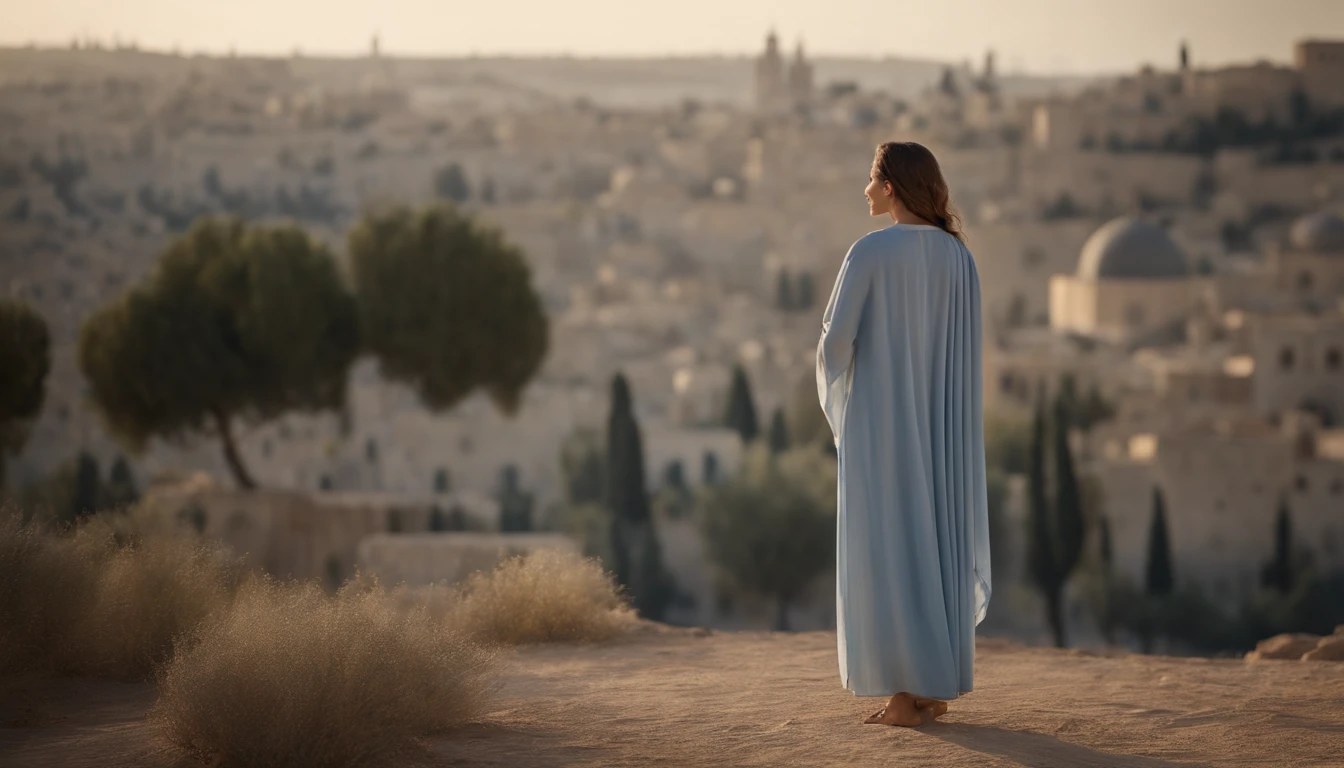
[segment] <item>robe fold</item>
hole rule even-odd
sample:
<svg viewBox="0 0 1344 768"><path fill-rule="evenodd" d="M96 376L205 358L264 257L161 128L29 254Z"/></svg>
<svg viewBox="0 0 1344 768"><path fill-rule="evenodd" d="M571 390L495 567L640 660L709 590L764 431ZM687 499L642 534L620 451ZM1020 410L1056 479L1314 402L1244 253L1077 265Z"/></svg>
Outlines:
<svg viewBox="0 0 1344 768"><path fill-rule="evenodd" d="M984 618L991 591L981 380L981 315L978 273L971 252L954 237L935 226L896 224L858 239L845 256L824 314L816 358L818 395L834 436L839 462L837 533L837 642L840 677L844 687L861 696L887 696L902 691L929 698L950 699L973 689L974 628Z"/></svg>

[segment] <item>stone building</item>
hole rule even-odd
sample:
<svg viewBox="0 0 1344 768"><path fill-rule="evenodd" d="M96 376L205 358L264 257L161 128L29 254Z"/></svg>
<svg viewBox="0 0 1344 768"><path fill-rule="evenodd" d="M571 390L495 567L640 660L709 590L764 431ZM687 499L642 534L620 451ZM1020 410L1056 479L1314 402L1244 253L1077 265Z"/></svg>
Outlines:
<svg viewBox="0 0 1344 768"><path fill-rule="evenodd" d="M755 64L755 81L756 107L759 113L770 115L788 114L805 108L810 104L814 91L813 65L805 58L803 44L799 40L793 60L786 64L780 48L777 34L772 30L767 36L765 49L758 57Z"/></svg>
<svg viewBox="0 0 1344 768"><path fill-rule="evenodd" d="M1322 211L1299 219L1292 224L1287 243L1270 249L1268 256L1268 268L1275 274L1277 287L1281 292L1295 295L1305 299L1323 301L1344 295L1344 218L1332 211Z"/></svg>
<svg viewBox="0 0 1344 768"><path fill-rule="evenodd" d="M1057 274L1050 278L1050 326L1057 331L1075 333L1119 343L1129 343L1181 321L1197 306L1206 290L1206 282L1193 275L1184 253L1160 227L1142 219L1127 216L1114 219L1101 227L1084 243L1075 275Z"/></svg>
<svg viewBox="0 0 1344 768"><path fill-rule="evenodd" d="M1069 149L1084 146L1102 148L1112 143L1161 145L1167 135L1193 117L1213 118L1223 110L1235 110L1253 125L1272 120L1281 125L1292 122L1298 93L1314 108L1336 108L1344 102L1344 41L1304 40L1295 45L1293 66L1283 66L1264 61L1207 69L1189 66L1188 49L1182 44L1179 70L1160 70L1147 65L1136 73L1074 97L1042 99L1031 108L1031 135L1038 148Z"/></svg>

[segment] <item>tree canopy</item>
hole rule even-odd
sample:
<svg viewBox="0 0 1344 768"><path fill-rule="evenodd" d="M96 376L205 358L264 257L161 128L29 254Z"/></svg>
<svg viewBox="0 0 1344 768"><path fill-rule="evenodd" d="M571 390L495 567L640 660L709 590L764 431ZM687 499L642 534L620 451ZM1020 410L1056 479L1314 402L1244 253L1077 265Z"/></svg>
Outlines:
<svg viewBox="0 0 1344 768"><path fill-rule="evenodd" d="M369 214L352 229L348 238L348 252L358 302L364 347L378 357L383 376L411 385L428 407L435 410L449 409L478 388L483 388L504 413L515 413L521 401L522 391L541 366L548 347L548 323L541 301L531 283L531 271L520 250L506 241L499 230L480 225L448 202L417 210L400 206Z"/></svg>
<svg viewBox="0 0 1344 768"><path fill-rule="evenodd" d="M255 484L242 462L231 430L235 420L267 421L288 411L336 409L344 402L348 369L358 350L358 318L354 300L343 285L329 250L294 225L249 226L237 219L201 219L162 252L152 274L118 300L88 317L79 337L79 364L92 389L92 398L112 432L132 449L142 449L150 438L209 432L222 439L227 462L240 486L251 487Z"/></svg>
<svg viewBox="0 0 1344 768"><path fill-rule="evenodd" d="M727 406L724 418L724 425L737 431L745 443L751 443L759 434L759 424L747 374L741 365L735 365L733 370Z"/></svg>
<svg viewBox="0 0 1344 768"><path fill-rule="evenodd" d="M815 449L796 449L776 456L766 445L756 445L748 449L742 471L726 482L706 490L701 506L701 525L707 553L742 589L778 599L777 628L787 629L787 608L823 570L833 564L835 551L836 464Z"/></svg>
<svg viewBox="0 0 1344 768"><path fill-rule="evenodd" d="M26 426L40 411L44 398L44 384L50 368L50 339L46 322L38 312L24 302L0 298L0 488L4 485L5 456L21 447L26 437Z"/></svg>

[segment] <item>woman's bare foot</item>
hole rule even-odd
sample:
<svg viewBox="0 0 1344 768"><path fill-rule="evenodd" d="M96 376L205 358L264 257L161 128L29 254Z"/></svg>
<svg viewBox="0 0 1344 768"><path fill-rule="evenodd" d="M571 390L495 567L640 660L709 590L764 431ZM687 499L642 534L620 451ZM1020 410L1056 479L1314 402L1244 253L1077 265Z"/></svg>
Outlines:
<svg viewBox="0 0 1344 768"><path fill-rule="evenodd" d="M923 721L918 708L915 703L915 698L910 694L902 692L893 695L885 707L867 718L864 722L868 724L882 724L907 727L913 727L921 725Z"/></svg>
<svg viewBox="0 0 1344 768"><path fill-rule="evenodd" d="M948 704L946 701L924 697L913 696L917 707L921 713L928 712L932 720L945 714L948 710Z"/></svg>

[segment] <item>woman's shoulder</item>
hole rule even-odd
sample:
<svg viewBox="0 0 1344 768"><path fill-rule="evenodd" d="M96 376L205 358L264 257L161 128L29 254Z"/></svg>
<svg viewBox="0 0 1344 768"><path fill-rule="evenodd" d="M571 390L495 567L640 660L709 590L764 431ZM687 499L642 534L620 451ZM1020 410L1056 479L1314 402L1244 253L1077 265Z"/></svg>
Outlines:
<svg viewBox="0 0 1344 768"><path fill-rule="evenodd" d="M874 230L858 238L851 247L851 252L889 254L902 252L925 247L929 243L923 235L933 235L936 242L942 243L945 239L960 244L956 238L940 228L932 226L897 225Z"/></svg>

